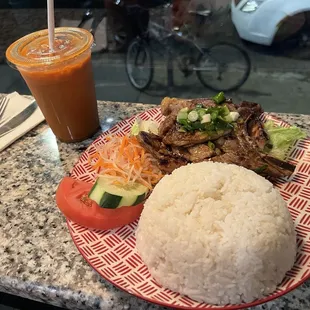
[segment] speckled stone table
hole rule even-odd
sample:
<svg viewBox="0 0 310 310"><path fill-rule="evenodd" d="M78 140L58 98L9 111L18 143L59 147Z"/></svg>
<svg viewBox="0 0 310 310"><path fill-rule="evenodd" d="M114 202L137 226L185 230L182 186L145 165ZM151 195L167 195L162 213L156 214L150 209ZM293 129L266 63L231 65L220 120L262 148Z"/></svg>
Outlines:
<svg viewBox="0 0 310 310"><path fill-rule="evenodd" d="M59 182L64 176L68 175L79 156L93 140L88 140L78 144L66 144L58 142L49 128L46 124L42 124L27 134L0 154L0 291L71 309L90 309L117 310L126 309L138 310L151 309L162 310L166 308L150 304L119 290L98 276L84 260L75 247L68 232L65 219L55 205L55 191ZM122 119L152 107L148 105L127 103L99 102L99 107L102 129L105 130ZM286 296L253 309L281 310L285 309L310 310L310 281ZM300 126L310 134L310 116L281 114L282 118L291 123Z"/></svg>

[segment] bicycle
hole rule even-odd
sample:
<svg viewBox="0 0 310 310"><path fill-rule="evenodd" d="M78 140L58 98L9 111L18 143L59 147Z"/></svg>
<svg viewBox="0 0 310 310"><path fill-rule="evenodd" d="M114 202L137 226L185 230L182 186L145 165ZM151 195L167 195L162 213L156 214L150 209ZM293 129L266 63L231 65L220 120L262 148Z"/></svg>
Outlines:
<svg viewBox="0 0 310 310"><path fill-rule="evenodd" d="M251 61L246 51L240 47L234 44L225 42L219 42L207 48L200 47L195 36L191 37L189 34L185 34L178 29L167 30L166 28L154 22L150 22L147 30L132 40L127 50L125 62L127 75L130 82L133 87L141 91L147 89L150 85L153 79L154 71L152 50L158 53L162 56L167 56L168 85L173 86L173 59L177 62L178 67L186 78L195 72L202 85L216 91L232 91L238 89L245 83L249 76L251 71ZM199 11L189 11L189 13L198 16L201 21L211 20L212 12L208 10L201 10ZM154 42L157 46L156 50L151 48ZM144 10L144 8L135 6L137 10ZM172 5L169 3L165 3L165 8ZM161 49L164 53L160 53Z"/></svg>

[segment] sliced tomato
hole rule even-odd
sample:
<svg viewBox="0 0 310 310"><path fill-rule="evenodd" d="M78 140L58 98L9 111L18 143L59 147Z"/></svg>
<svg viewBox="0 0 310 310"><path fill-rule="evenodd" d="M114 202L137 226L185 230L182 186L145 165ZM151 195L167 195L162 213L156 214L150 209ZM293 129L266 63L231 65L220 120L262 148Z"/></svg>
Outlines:
<svg viewBox="0 0 310 310"><path fill-rule="evenodd" d="M143 208L143 203L135 206L125 206L115 209L106 209L101 207L94 201L88 198L88 194L93 185L86 182L76 180L70 177L65 177L60 183L56 193L56 202L58 207L67 218L85 227L93 229L99 229L106 230L115 228L129 224L139 218Z"/></svg>

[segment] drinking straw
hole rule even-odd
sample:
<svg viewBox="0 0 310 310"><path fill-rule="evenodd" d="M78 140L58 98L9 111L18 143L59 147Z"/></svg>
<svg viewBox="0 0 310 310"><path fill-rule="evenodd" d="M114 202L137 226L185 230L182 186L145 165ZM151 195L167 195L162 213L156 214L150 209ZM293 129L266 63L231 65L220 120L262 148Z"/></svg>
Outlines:
<svg viewBox="0 0 310 310"><path fill-rule="evenodd" d="M51 52L54 51L54 31L55 27L54 14L54 0L47 0L47 6L48 24L48 31L49 43L49 47Z"/></svg>

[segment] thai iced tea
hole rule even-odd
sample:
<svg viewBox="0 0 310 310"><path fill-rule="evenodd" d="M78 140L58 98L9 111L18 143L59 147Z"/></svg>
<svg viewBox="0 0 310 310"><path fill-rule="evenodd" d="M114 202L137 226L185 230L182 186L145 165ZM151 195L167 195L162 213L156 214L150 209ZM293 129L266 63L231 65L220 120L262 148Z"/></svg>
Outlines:
<svg viewBox="0 0 310 310"><path fill-rule="evenodd" d="M47 30L36 32L22 38L11 45L7 50L6 54L8 61L15 65L23 77L36 100L45 117L47 122L58 139L65 142L74 142L81 141L93 135L99 128L99 122L95 90L91 60L91 47L93 40L92 35L85 30L77 28L55 28L55 35L54 50L50 51L48 44L48 35Z"/></svg>

